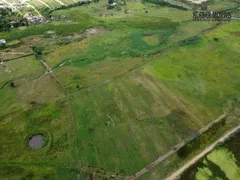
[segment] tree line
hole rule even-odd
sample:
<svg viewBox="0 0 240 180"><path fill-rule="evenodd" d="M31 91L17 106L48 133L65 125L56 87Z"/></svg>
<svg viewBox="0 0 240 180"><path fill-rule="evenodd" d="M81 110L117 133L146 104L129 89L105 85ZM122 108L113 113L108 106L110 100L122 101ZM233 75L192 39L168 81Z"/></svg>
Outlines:
<svg viewBox="0 0 240 180"><path fill-rule="evenodd" d="M9 8L0 8L0 31L7 31L14 27L25 26L29 23L27 21L24 17L23 19L23 16L16 12L14 12Z"/></svg>

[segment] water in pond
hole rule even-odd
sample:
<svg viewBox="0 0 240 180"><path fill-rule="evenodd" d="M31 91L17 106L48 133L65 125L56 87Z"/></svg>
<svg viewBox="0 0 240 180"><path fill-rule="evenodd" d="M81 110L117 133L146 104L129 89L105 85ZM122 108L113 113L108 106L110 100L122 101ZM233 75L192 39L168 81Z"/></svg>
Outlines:
<svg viewBox="0 0 240 180"><path fill-rule="evenodd" d="M35 135L31 137L29 141L29 145L32 149L36 149L41 147L44 143L44 137L41 135Z"/></svg>

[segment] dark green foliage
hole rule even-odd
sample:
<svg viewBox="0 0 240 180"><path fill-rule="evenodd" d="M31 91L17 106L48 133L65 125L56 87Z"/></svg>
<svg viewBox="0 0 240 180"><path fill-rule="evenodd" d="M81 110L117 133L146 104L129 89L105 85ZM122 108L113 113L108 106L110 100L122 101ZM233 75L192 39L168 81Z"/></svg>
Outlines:
<svg viewBox="0 0 240 180"><path fill-rule="evenodd" d="M4 167L0 167L0 178L8 177L10 173L11 174L23 174L25 172L24 168L15 166L2 166Z"/></svg>
<svg viewBox="0 0 240 180"><path fill-rule="evenodd" d="M38 25L33 25L22 31L18 29L12 29L11 32L7 33L4 33L2 37L0 38L3 38L7 40L8 42L11 41L18 39L35 35L43 34L48 31L55 31L57 35L69 35L75 33L80 33L87 28L88 28L89 25L87 24L63 24L59 25L47 24L42 24Z"/></svg>
<svg viewBox="0 0 240 180"><path fill-rule="evenodd" d="M114 2L114 0L108 0L108 4L113 4Z"/></svg>
<svg viewBox="0 0 240 180"><path fill-rule="evenodd" d="M231 150L234 153L237 160L237 163L239 167L240 165L240 132L238 132L238 133L233 136L234 137L229 138L225 144L224 143L224 147L226 147L226 148Z"/></svg>
<svg viewBox="0 0 240 180"><path fill-rule="evenodd" d="M42 47L38 47L34 46L32 47L31 47L35 54L36 58L40 58L42 56L44 48Z"/></svg>
<svg viewBox="0 0 240 180"><path fill-rule="evenodd" d="M51 180L56 179L55 168L49 167L43 167L40 164L36 163L36 166L32 165L34 166L28 165L26 167L24 163L11 163L8 165L3 165L6 163L2 163L0 167L0 179L9 179L28 180L36 179L47 180Z"/></svg>
<svg viewBox="0 0 240 180"><path fill-rule="evenodd" d="M181 148L177 153L179 156L179 157L183 158L187 157L193 152L200 148L201 148L206 145L210 143L209 142L213 141L217 134L217 132L221 132L224 127L226 123L226 119L223 119L223 120L214 125L208 130L199 136L199 134L197 133L194 134L194 136L198 136L193 140L187 143L187 145Z"/></svg>
<svg viewBox="0 0 240 180"><path fill-rule="evenodd" d="M32 172L28 172L26 175L21 177L20 180L32 180L34 176L34 173Z"/></svg>
<svg viewBox="0 0 240 180"><path fill-rule="evenodd" d="M13 89L15 86L14 82L12 81L11 80L10 85Z"/></svg>
<svg viewBox="0 0 240 180"><path fill-rule="evenodd" d="M79 171L73 170L75 169L67 168L58 168L57 171L57 175L56 179L61 180L67 180L67 179L71 180L69 179L73 180L77 180L79 179L78 176L80 176L81 178Z"/></svg>
<svg viewBox="0 0 240 180"><path fill-rule="evenodd" d="M51 17L51 14L55 11L66 9L69 9L75 7L81 6L87 4L91 3L89 2L91 1L80 1L72 4L66 5L64 5L48 12L48 16Z"/></svg>
<svg viewBox="0 0 240 180"><path fill-rule="evenodd" d="M229 179L226 175L224 171L216 164L207 158L207 156L206 156L202 158L198 161L198 162L194 164L181 175L180 180L191 179L195 179L197 173L199 169L208 168L212 172L211 179L217 179L216 176L219 179L227 180ZM232 152L235 158L236 158L236 162L238 165L239 167L240 159L240 148L239 141L240 133L238 133L234 136L229 138L226 142L218 144L218 146L214 149L220 149L225 148Z"/></svg>
<svg viewBox="0 0 240 180"><path fill-rule="evenodd" d="M191 37L182 41L181 40L178 44L181 46L184 46L194 44L196 44L201 38L197 36L193 36L195 37Z"/></svg>
<svg viewBox="0 0 240 180"><path fill-rule="evenodd" d="M23 17L18 14L14 12L9 8L0 8L0 31L7 31L11 29L11 26L16 27L23 26L27 25L27 20L23 18Z"/></svg>
<svg viewBox="0 0 240 180"><path fill-rule="evenodd" d="M3 49L7 46L5 44L0 44L0 49Z"/></svg>

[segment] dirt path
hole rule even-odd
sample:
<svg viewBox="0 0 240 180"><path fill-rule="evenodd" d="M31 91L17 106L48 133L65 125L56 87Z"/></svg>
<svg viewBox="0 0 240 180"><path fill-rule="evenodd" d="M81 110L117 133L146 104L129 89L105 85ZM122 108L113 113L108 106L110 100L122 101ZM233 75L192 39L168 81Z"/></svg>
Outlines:
<svg viewBox="0 0 240 180"><path fill-rule="evenodd" d="M145 167L141 170L136 173L132 176L128 176L124 179L126 180L130 180L135 179L139 177L147 172L153 168L161 162L169 157L173 154L175 153L181 148L191 141L198 137L203 133L207 131L209 129L214 125L218 123L227 117L227 114L223 114L220 116L215 120L211 122L195 133L196 135L187 139L184 141L174 146L172 149L162 156L159 157L154 161Z"/></svg>
<svg viewBox="0 0 240 180"><path fill-rule="evenodd" d="M192 165L194 164L203 157L210 152L216 147L218 143L222 143L223 142L228 138L239 131L240 129L240 125L239 125L233 129L220 138L204 150L199 154L192 159L186 164L182 167L167 178L165 179L168 180L172 180L176 179L186 170Z"/></svg>
<svg viewBox="0 0 240 180"><path fill-rule="evenodd" d="M209 0L187 0L195 4L201 4L203 2L207 2Z"/></svg>

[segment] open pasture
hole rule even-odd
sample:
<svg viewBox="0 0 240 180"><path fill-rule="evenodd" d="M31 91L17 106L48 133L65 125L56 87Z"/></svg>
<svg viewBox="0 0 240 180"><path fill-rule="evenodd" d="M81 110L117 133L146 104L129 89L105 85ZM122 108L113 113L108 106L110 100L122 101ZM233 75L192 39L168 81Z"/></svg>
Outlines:
<svg viewBox="0 0 240 180"><path fill-rule="evenodd" d="M217 26L211 22L193 22L191 11L147 3L129 2L119 10L114 9L108 10L103 6L106 2L101 1L89 5L56 11L51 14L54 19L47 23L36 25L32 25L24 29L13 29L7 32L0 32L0 37L6 39L10 43L9 58L15 60L4 61L0 65L0 134L0 164L4 164L0 168L0 177L20 178L34 174L33 179L41 178L40 173L51 179L77 179L78 175L84 178L87 172L104 176L113 173L124 176L133 174L173 148L177 144L195 135L198 130L217 118L225 112L234 107L239 95L239 48L239 22L223 23ZM27 141L34 134L44 134L47 141L43 147L37 150L29 149ZM41 0L53 8L60 6L58 1L49 1ZM174 156L159 166L164 167L165 163L178 162L178 157ZM5 60L6 50L0 49L0 56ZM40 11L44 5L40 1L36 1ZM34 53L30 56L17 58L22 54ZM8 171L10 165L12 169L12 173ZM61 3L71 3L62 0ZM155 177L150 174L148 178ZM32 5L35 1L29 1ZM25 173L19 174L19 170ZM30 166L25 168L26 163ZM64 14L64 18L59 17Z"/></svg>

